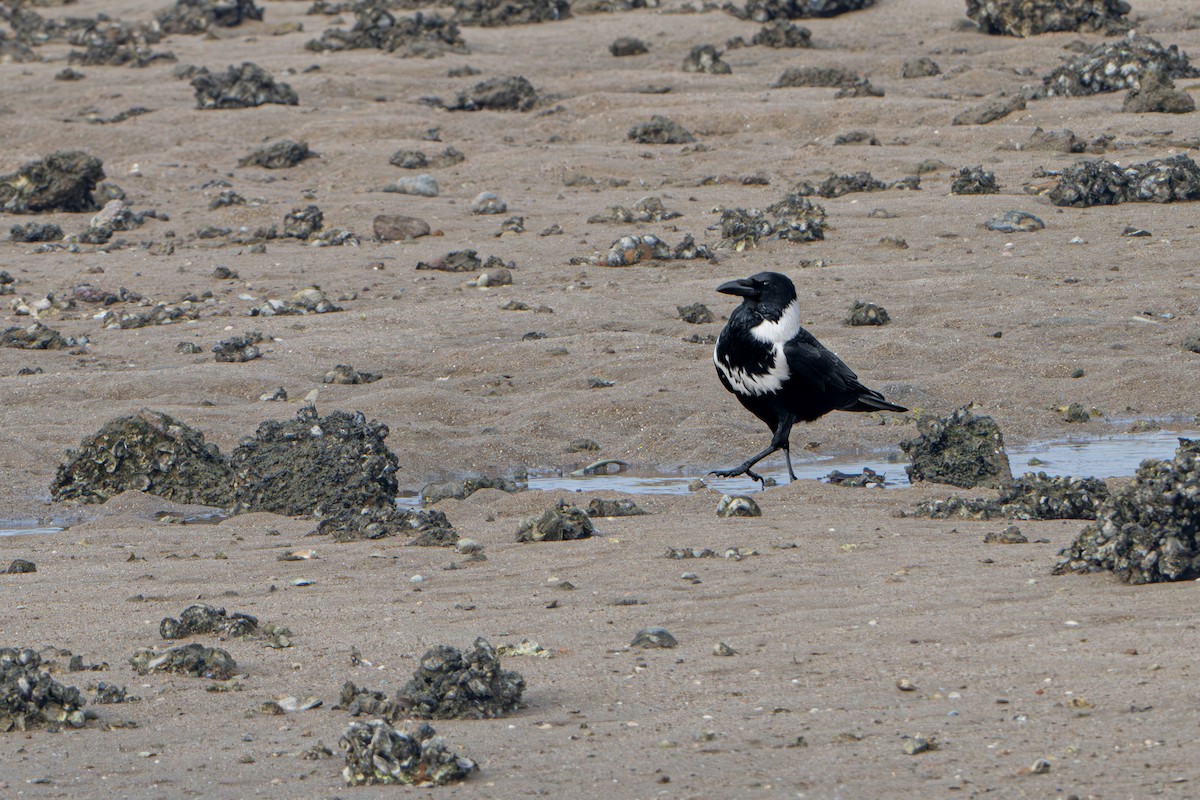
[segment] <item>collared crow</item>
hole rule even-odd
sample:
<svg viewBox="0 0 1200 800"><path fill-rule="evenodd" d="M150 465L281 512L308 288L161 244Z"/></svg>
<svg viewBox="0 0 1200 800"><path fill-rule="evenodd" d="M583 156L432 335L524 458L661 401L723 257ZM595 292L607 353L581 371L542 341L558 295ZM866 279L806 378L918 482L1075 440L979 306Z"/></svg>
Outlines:
<svg viewBox="0 0 1200 800"><path fill-rule="evenodd" d="M712 471L716 476L729 477L745 474L766 486L764 478L752 470L755 464L778 450L784 450L790 480L797 480L791 464L789 438L792 427L797 421L811 422L834 410L857 412L886 411L904 412L908 409L886 401L883 395L864 386L850 368L801 326L798 299L792 280L777 272L762 272L747 278L726 282L715 291L743 298L717 339L713 357L718 375L725 388L734 394L744 407L764 422L774 432L769 446L735 468Z"/></svg>

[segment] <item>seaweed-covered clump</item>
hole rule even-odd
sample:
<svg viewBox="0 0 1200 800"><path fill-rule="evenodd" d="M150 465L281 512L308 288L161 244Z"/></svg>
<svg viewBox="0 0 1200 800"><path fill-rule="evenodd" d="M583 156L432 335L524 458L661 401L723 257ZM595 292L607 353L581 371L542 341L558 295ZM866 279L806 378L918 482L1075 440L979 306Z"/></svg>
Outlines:
<svg viewBox="0 0 1200 800"><path fill-rule="evenodd" d="M87 337L76 338L63 336L60 332L49 327L40 322L36 321L28 326L15 326L9 327L0 332L0 347L6 347L18 349L43 350L67 349L87 343Z"/></svg>
<svg viewBox="0 0 1200 800"><path fill-rule="evenodd" d="M289 139L281 139L258 147L238 161L238 166L258 166L268 169L281 169L293 167L304 160L315 156L306 142L299 142Z"/></svg>
<svg viewBox="0 0 1200 800"><path fill-rule="evenodd" d="M739 251L756 246L761 239L780 239L793 242L805 242L822 240L827 227L824 208L797 194L790 194L782 200L769 206L765 210L737 208L722 210L720 219L715 228L720 231L721 241L715 246Z"/></svg>
<svg viewBox="0 0 1200 800"><path fill-rule="evenodd" d="M319 39L310 40L305 46L308 50L317 52L356 49L377 49L407 57L435 57L447 52L465 54L470 52L459 31L458 23L436 14L417 13L411 16L396 16L381 2L355 3L356 22L350 29L332 28L325 31Z"/></svg>
<svg viewBox="0 0 1200 800"><path fill-rule="evenodd" d="M77 729L85 725L87 717L82 709L86 702L77 687L65 686L51 678L48 672L42 669L42 659L39 653L30 648L2 647L0 651L0 733L16 730L25 731L30 726L42 723L54 728L64 725Z"/></svg>
<svg viewBox="0 0 1200 800"><path fill-rule="evenodd" d="M476 84L472 87L459 93L455 102L446 108L452 111L506 110L525 112L533 108L538 99L537 91L529 81L522 76L506 76L489 79Z"/></svg>
<svg viewBox="0 0 1200 800"><path fill-rule="evenodd" d="M661 115L653 115L649 121L636 124L630 128L627 134L627 138L641 144L684 144L696 141L695 136L682 126L670 119Z"/></svg>
<svg viewBox="0 0 1200 800"><path fill-rule="evenodd" d="M398 784L419 786L447 784L463 780L478 769L477 763L452 751L427 722L397 730L386 720L376 719L364 722L352 722L340 738L339 745L346 753L346 763L342 773L347 785Z"/></svg>
<svg viewBox="0 0 1200 800"><path fill-rule="evenodd" d="M231 456L233 487L239 508L295 516L312 516L322 521L323 532L341 531L352 537L375 538L406 528L402 514L396 508L398 458L384 443L389 431L383 423L366 419L363 414L337 411L321 418L313 406L305 406L293 420L262 422L254 436L243 439Z"/></svg>
<svg viewBox="0 0 1200 800"><path fill-rule="evenodd" d="M1000 192L994 173L984 169L981 165L972 167L962 167L954 177L951 184L951 193L959 195L971 195L994 194Z"/></svg>
<svg viewBox="0 0 1200 800"><path fill-rule="evenodd" d="M555 506L546 508L542 513L526 520L520 526L516 535L516 542L561 541L588 538L594 534L595 530L586 512L559 500Z"/></svg>
<svg viewBox="0 0 1200 800"><path fill-rule="evenodd" d="M1200 573L1200 449L1195 442L1181 439L1181 446L1171 461L1145 460L1139 468L1132 484L1113 493L1098 508L1095 523L1086 526L1070 546L1061 551L1054 573L1111 571L1126 582L1136 584L1196 579Z"/></svg>
<svg viewBox="0 0 1200 800"><path fill-rule="evenodd" d="M226 506L232 504L231 471L215 445L206 444L202 433L163 413L143 409L136 414L115 419L105 424L98 433L83 440L78 450L68 452L66 461L60 465L50 488L54 500L101 504L119 493L130 490L145 491L176 502Z"/></svg>
<svg viewBox="0 0 1200 800"><path fill-rule="evenodd" d="M1047 193L1051 202L1058 206L1085 207L1133 202L1169 202L1192 201L1200 199L1200 167L1188 155L1179 155L1121 167L1104 159L1085 161L1062 170L1057 184Z"/></svg>
<svg viewBox="0 0 1200 800"><path fill-rule="evenodd" d="M901 442L900 446L911 459L906 471L911 481L925 481L948 484L966 488L980 486L1000 488L1013 480L1001 430L992 417L973 414L970 406L963 406L944 418L927 417L918 421L919 437Z"/></svg>
<svg viewBox="0 0 1200 800"><path fill-rule="evenodd" d="M225 609L202 603L196 603L185 608L179 618L167 617L161 621L159 631L163 639L173 640L204 633L215 633L232 637L242 637L255 633L259 627L257 617L240 612L228 613Z"/></svg>
<svg viewBox="0 0 1200 800"><path fill-rule="evenodd" d="M0 176L0 212L22 214L52 211L79 212L90 212L98 210L99 206L92 193L105 177L101 159L82 151L57 151L39 160L27 163L11 174Z"/></svg>
<svg viewBox="0 0 1200 800"><path fill-rule="evenodd" d="M997 499L951 497L945 500L930 500L919 503L912 515L940 519L957 517L984 520L998 518L1010 518L1026 520L1071 519L1095 519L1098 507L1110 494L1103 480L1088 477L1048 476L1043 472L1025 474L1000 489Z"/></svg>
<svg viewBox="0 0 1200 800"><path fill-rule="evenodd" d="M455 8L455 19L460 25L469 26L494 27L547 22L565 19L571 16L569 0L451 0L450 4Z"/></svg>
<svg viewBox="0 0 1200 800"><path fill-rule="evenodd" d="M142 676L153 672L173 672L220 681L229 680L237 673L237 664L231 654L220 648L206 647L198 643L193 643L170 648L164 651L156 651L145 648L139 649L130 657L129 662L135 671Z"/></svg>
<svg viewBox="0 0 1200 800"><path fill-rule="evenodd" d="M298 95L289 84L278 82L267 72L253 62L246 62L239 66L229 66L224 73L215 74L205 71L193 77L191 84L195 91L197 109L230 109L256 107L267 103L289 105L298 105Z"/></svg>
<svg viewBox="0 0 1200 800"><path fill-rule="evenodd" d="M246 20L262 21L263 17L263 9L254 4L253 0L176 0L175 4L161 11L155 18L160 30L168 34L197 34L206 32L211 26L226 27L236 27Z"/></svg>
<svg viewBox="0 0 1200 800"><path fill-rule="evenodd" d="M397 694L398 709L416 718L448 719L459 718L483 719L503 716L519 708L525 681L517 671L502 670L498 654L483 637L476 639L471 651L463 652L451 646L441 645L430 648L422 657L412 678Z"/></svg>
<svg viewBox="0 0 1200 800"><path fill-rule="evenodd" d="M777 19L791 19L825 17L830 17L871 7L876 0L747 0L744 6L739 7L727 2L723 9L741 19L747 19L762 23Z"/></svg>
<svg viewBox="0 0 1200 800"><path fill-rule="evenodd" d="M966 15L977 24L983 33L1025 37L1051 32L1085 31L1112 34L1127 31L1132 25L1124 18L1130 11L1130 4L1124 0L966 0Z"/></svg>
<svg viewBox="0 0 1200 800"><path fill-rule="evenodd" d="M1200 71L1190 64L1188 56L1175 45L1164 47L1154 39L1131 31L1127 36L1117 41L1097 45L1075 59L1058 67L1043 79L1042 93L1051 96L1083 96L1100 93L1120 91L1139 86L1142 75L1155 71L1172 79L1199 77Z"/></svg>

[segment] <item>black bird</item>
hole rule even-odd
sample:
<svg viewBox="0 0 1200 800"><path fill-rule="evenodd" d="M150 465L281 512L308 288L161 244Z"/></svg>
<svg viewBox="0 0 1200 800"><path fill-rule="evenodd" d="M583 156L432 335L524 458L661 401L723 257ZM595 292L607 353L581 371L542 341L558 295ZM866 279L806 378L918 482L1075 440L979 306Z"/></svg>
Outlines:
<svg viewBox="0 0 1200 800"><path fill-rule="evenodd" d="M721 383L749 410L774 432L769 446L735 468L710 473L724 478L745 474L766 486L763 477L751 470L755 464L778 450L784 450L790 479L797 480L791 465L789 439L792 426L798 421L811 422L834 410L865 412L885 410L904 413L908 409L884 400L883 395L864 386L851 369L801 326L799 306L793 281L778 272L761 272L748 278L726 282L715 289L719 292L744 298L731 315L714 348L714 361Z"/></svg>

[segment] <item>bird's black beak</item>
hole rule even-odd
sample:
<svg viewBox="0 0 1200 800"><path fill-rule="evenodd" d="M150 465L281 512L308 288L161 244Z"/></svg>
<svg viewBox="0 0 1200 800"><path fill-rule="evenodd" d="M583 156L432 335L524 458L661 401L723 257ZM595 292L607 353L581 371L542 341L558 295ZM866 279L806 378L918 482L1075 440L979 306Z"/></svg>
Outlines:
<svg viewBox="0 0 1200 800"><path fill-rule="evenodd" d="M752 280L747 278L727 282L722 284L716 288L716 292L745 297L756 297L760 294L760 290L756 287Z"/></svg>

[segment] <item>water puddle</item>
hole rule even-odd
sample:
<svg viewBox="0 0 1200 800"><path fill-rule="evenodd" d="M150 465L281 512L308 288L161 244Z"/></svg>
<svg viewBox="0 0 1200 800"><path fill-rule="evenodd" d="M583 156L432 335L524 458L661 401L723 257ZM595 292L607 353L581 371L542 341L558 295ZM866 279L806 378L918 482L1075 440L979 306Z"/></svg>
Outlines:
<svg viewBox="0 0 1200 800"><path fill-rule="evenodd" d="M0 520L0 537L11 536L58 533L65 530L65 526L44 523L35 519L19 519L17 520Z"/></svg>
<svg viewBox="0 0 1200 800"><path fill-rule="evenodd" d="M1142 461L1148 458L1171 459L1181 437L1200 438L1198 431L1157 431L1152 433L1122 434L1099 438L1035 444L1009 450L1009 458L1015 476L1028 471L1046 473L1051 476L1068 475L1083 477L1131 477ZM708 486L726 493L745 493L758 489L757 483L745 477L723 478L695 473L667 474L630 470L613 473L582 476L577 474L531 475L528 482L529 489L586 491L609 490L634 494L686 494L691 481L701 477ZM799 479L821 479L836 470L846 473L860 473L867 467L886 477L885 487L910 486L905 469L906 462L898 453L891 458L879 455L826 457L793 454L793 467ZM760 471L782 484L787 482L787 473L781 459L771 458L771 468ZM1030 459L1036 459L1041 463L1029 464Z"/></svg>

